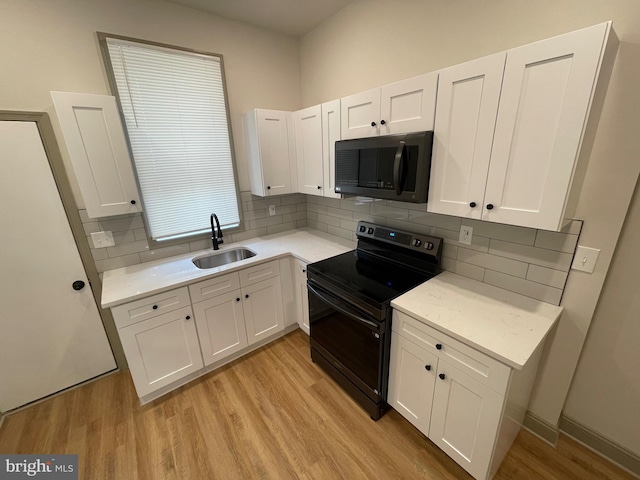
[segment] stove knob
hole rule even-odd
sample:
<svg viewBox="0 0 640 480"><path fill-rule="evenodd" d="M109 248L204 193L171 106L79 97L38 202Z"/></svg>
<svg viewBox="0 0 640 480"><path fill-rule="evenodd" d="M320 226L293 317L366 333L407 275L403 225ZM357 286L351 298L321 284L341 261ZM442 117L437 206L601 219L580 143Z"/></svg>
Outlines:
<svg viewBox="0 0 640 480"><path fill-rule="evenodd" d="M360 232L364 233L366 230L366 226L360 226L359 229Z"/></svg>
<svg viewBox="0 0 640 480"><path fill-rule="evenodd" d="M374 233L374 228L370 227L369 226L367 233L371 235Z"/></svg>
<svg viewBox="0 0 640 480"><path fill-rule="evenodd" d="M432 250L434 248L434 244L431 242L427 242L425 246L426 249L428 250Z"/></svg>
<svg viewBox="0 0 640 480"><path fill-rule="evenodd" d="M419 239L415 239L412 241L412 245L416 247L420 247L422 245L422 241Z"/></svg>

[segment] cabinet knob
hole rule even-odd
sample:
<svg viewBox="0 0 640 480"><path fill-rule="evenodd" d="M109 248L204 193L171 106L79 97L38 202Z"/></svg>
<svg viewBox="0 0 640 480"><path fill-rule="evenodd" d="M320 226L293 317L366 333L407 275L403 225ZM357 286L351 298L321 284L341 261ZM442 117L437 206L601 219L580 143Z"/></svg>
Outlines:
<svg viewBox="0 0 640 480"><path fill-rule="evenodd" d="M191 318L188 314L185 318L186 320L190 320Z"/></svg>
<svg viewBox="0 0 640 480"><path fill-rule="evenodd" d="M442 348L442 344L439 343L435 345L436 347L436 349L441 350Z"/></svg>
<svg viewBox="0 0 640 480"><path fill-rule="evenodd" d="M469 206L472 208L475 208L477 204L475 203L477 202L470 202Z"/></svg>
<svg viewBox="0 0 640 480"><path fill-rule="evenodd" d="M494 207L494 205L492 204L487 204L486 207L487 210L492 210Z"/></svg>
<svg viewBox="0 0 640 480"><path fill-rule="evenodd" d="M386 122L384 119L380 121L381 126L382 125L385 125L386 123Z"/></svg>
<svg viewBox="0 0 640 480"><path fill-rule="evenodd" d="M72 283L72 288L77 291L78 291L84 288L85 284L85 282L81 280L77 280Z"/></svg>
<svg viewBox="0 0 640 480"><path fill-rule="evenodd" d="M307 270L303 268L302 271L302 273L306 273Z"/></svg>
<svg viewBox="0 0 640 480"><path fill-rule="evenodd" d="M245 298L249 298L249 294L245 294Z"/></svg>
<svg viewBox="0 0 640 480"><path fill-rule="evenodd" d="M131 205L135 205L137 203L136 200L131 200L130 203Z"/></svg>
<svg viewBox="0 0 640 480"><path fill-rule="evenodd" d="M432 370L431 369L431 365L425 365L425 369L428 371Z"/></svg>
<svg viewBox="0 0 640 480"><path fill-rule="evenodd" d="M438 375L440 379L444 380L446 377L444 373L441 373Z"/></svg>
<svg viewBox="0 0 640 480"><path fill-rule="evenodd" d="M271 188L271 186L267 186L267 189L270 190Z"/></svg>
<svg viewBox="0 0 640 480"><path fill-rule="evenodd" d="M241 300L238 296L236 299L237 303L238 302Z"/></svg>
<svg viewBox="0 0 640 480"><path fill-rule="evenodd" d="M317 189L321 189L322 187L321 186L317 186Z"/></svg>
<svg viewBox="0 0 640 480"><path fill-rule="evenodd" d="M153 310L157 310L158 309L158 305L153 305L152 308Z"/></svg>
<svg viewBox="0 0 640 480"><path fill-rule="evenodd" d="M377 125L376 122L371 122L371 127L375 127Z"/></svg>

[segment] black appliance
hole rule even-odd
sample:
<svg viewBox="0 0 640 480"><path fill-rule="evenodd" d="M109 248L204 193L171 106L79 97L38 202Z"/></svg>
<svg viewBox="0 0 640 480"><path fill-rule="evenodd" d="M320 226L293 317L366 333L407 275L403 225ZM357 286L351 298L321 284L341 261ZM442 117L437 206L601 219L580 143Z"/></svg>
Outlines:
<svg viewBox="0 0 640 480"><path fill-rule="evenodd" d="M433 137L433 131L338 141L335 145L335 192L337 193L395 200L416 203L426 203L429 182Z"/></svg>
<svg viewBox="0 0 640 480"><path fill-rule="evenodd" d="M391 325L391 300L438 274L441 256L442 239L411 233L360 221L357 226L358 245L355 250L311 264L307 267L311 355L313 361L320 366L358 402L375 421L387 410L387 394Z"/></svg>

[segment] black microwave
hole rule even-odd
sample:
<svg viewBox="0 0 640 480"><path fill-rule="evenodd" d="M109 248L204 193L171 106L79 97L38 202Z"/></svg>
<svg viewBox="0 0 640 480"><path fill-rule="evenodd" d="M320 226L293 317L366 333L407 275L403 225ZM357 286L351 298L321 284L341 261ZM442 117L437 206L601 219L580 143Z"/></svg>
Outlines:
<svg viewBox="0 0 640 480"><path fill-rule="evenodd" d="M335 142L335 193L354 195L416 203L426 203L429 181L433 136L432 131L339 141Z"/></svg>

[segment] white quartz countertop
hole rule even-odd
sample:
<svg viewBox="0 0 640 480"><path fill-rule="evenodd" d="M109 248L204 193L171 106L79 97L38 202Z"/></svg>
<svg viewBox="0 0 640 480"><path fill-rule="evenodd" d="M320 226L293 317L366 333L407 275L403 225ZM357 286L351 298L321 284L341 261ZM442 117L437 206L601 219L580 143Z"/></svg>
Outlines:
<svg viewBox="0 0 640 480"><path fill-rule="evenodd" d="M562 314L562 307L555 306L510 292L449 272L443 272L434 278L398 297L392 301L392 307L403 312L432 327L516 369L522 369L528 360Z"/></svg>
<svg viewBox="0 0 640 480"><path fill-rule="evenodd" d="M179 287L223 273L227 273L288 255L292 255L306 262L311 263L343 253L355 248L355 242L311 229L298 229L235 243L221 245L219 252L242 247L248 248L256 253L254 257L211 269L197 269L190 260L198 256L215 253L212 249L204 250L104 272L101 304L104 309L157 293Z"/></svg>

